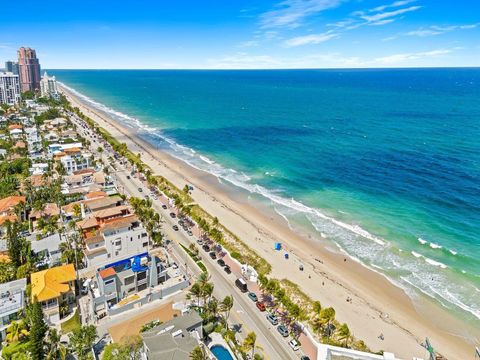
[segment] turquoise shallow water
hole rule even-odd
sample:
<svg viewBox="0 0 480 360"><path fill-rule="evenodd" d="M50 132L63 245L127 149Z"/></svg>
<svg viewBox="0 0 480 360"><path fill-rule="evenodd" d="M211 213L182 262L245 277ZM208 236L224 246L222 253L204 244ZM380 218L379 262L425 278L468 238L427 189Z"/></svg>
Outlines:
<svg viewBox="0 0 480 360"><path fill-rule="evenodd" d="M412 69L404 70L195 71L109 71L51 70L60 81L97 102L97 106L130 125L137 127L145 138L182 159L262 198L294 226L305 226L314 230L319 238L325 237L336 243L341 249L373 269L386 275L413 296L422 293L434 298L454 313L477 326L480 313L480 69Z"/></svg>

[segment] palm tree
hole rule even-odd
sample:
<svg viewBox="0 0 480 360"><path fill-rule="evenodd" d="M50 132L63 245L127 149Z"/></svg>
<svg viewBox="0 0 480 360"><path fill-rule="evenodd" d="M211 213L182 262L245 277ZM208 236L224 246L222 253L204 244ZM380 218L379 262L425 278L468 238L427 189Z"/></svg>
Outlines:
<svg viewBox="0 0 480 360"><path fill-rule="evenodd" d="M320 320L323 324L324 325L324 329L328 329L327 336L330 337L331 333L330 328L330 324L334 321L335 317L335 311L332 307L328 307L321 310L320 315Z"/></svg>
<svg viewBox="0 0 480 360"><path fill-rule="evenodd" d="M213 297L208 303L207 308L209 315L215 319L217 318L219 310L219 306L218 301L217 299Z"/></svg>
<svg viewBox="0 0 480 360"><path fill-rule="evenodd" d="M190 359L195 360L208 360L209 358L206 353L204 348L203 345L198 345L200 346L195 347L190 354Z"/></svg>
<svg viewBox="0 0 480 360"><path fill-rule="evenodd" d="M213 283L207 282L202 288L203 305L204 304L206 304L210 299L213 293L214 286Z"/></svg>
<svg viewBox="0 0 480 360"><path fill-rule="evenodd" d="M228 320L230 313L231 309L233 308L234 302L233 296L229 295L231 296L226 296L222 301L220 305L220 309L224 312L225 322L226 327L228 330Z"/></svg>
<svg viewBox="0 0 480 360"><path fill-rule="evenodd" d="M352 336L349 328L347 324L345 323L343 323L337 330L337 335L339 340L344 341L344 346L347 347L348 347L348 343L350 340Z"/></svg>
<svg viewBox="0 0 480 360"><path fill-rule="evenodd" d="M24 322L25 321L13 321L7 329L6 341L10 343L20 341L27 337L29 333Z"/></svg>
<svg viewBox="0 0 480 360"><path fill-rule="evenodd" d="M256 344L256 340L257 338L255 333L254 332L249 332L244 340L243 345L243 347L245 352L247 352L251 350L251 357L253 358L254 356Z"/></svg>
<svg viewBox="0 0 480 360"><path fill-rule="evenodd" d="M60 352L60 347L59 349L60 341L60 336L55 328L50 328L47 338L47 351L46 360L56 360L59 358Z"/></svg>
<svg viewBox="0 0 480 360"><path fill-rule="evenodd" d="M196 305L199 306L199 300L202 295L202 289L199 283L197 282L195 283L194 283L190 289L188 294L187 295L187 299L191 300L192 298L196 298Z"/></svg>

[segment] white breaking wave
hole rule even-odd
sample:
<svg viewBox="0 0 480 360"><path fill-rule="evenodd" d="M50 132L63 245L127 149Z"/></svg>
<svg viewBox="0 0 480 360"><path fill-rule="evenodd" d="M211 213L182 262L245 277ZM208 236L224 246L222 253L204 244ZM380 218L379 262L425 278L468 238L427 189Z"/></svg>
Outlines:
<svg viewBox="0 0 480 360"><path fill-rule="evenodd" d="M422 245L426 244L427 242L427 241L419 237L418 240Z"/></svg>
<svg viewBox="0 0 480 360"><path fill-rule="evenodd" d="M440 245L436 244L432 242L430 242L429 246L433 249L440 249L443 247Z"/></svg>

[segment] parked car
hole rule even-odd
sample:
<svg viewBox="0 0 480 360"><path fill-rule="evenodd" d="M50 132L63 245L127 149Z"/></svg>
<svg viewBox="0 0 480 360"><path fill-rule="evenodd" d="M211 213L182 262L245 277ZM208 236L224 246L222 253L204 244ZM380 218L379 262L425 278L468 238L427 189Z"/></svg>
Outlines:
<svg viewBox="0 0 480 360"><path fill-rule="evenodd" d="M217 256L216 257L216 253L212 251L212 252L209 253L209 256L213 259L215 260Z"/></svg>
<svg viewBox="0 0 480 360"><path fill-rule="evenodd" d="M127 174L126 179L131 179L130 175L128 175Z"/></svg>
<svg viewBox="0 0 480 360"><path fill-rule="evenodd" d="M225 265L224 270L227 274L230 274L231 272L230 266L229 265Z"/></svg>
<svg viewBox="0 0 480 360"><path fill-rule="evenodd" d="M219 259L218 261L217 259L217 263L221 266L223 266L221 267L225 266L225 263L223 259Z"/></svg>
<svg viewBox="0 0 480 360"><path fill-rule="evenodd" d="M163 209L167 209L167 205L163 204L162 207Z"/></svg>
<svg viewBox="0 0 480 360"><path fill-rule="evenodd" d="M206 244L202 246L203 250L207 252L211 251L210 250L210 247Z"/></svg>
<svg viewBox="0 0 480 360"><path fill-rule="evenodd" d="M295 351L297 351L299 349L299 345L300 345L298 341L294 339L293 339L289 341L289 346Z"/></svg>
<svg viewBox="0 0 480 360"><path fill-rule="evenodd" d="M188 230L187 233L189 236L193 236L193 234L191 230Z"/></svg>
<svg viewBox="0 0 480 360"><path fill-rule="evenodd" d="M172 212L171 211L170 216L171 218L175 218L176 216L176 214Z"/></svg>
<svg viewBox="0 0 480 360"><path fill-rule="evenodd" d="M176 231L180 230L179 229L177 225L173 225L173 229Z"/></svg>
<svg viewBox="0 0 480 360"><path fill-rule="evenodd" d="M143 190L140 186L138 189L139 192L143 192Z"/></svg>
<svg viewBox="0 0 480 360"><path fill-rule="evenodd" d="M274 326L278 324L278 319L274 314L268 313L266 316L267 320L273 325L274 325Z"/></svg>
<svg viewBox="0 0 480 360"><path fill-rule="evenodd" d="M203 244L203 240L202 239L198 239L197 242L201 247Z"/></svg>
<svg viewBox="0 0 480 360"><path fill-rule="evenodd" d="M277 327L277 331L284 337L287 337L289 334L288 330L285 325L280 325Z"/></svg>
<svg viewBox="0 0 480 360"><path fill-rule="evenodd" d="M308 356L304 355L299 359L302 360L310 360L310 358Z"/></svg>
<svg viewBox="0 0 480 360"><path fill-rule="evenodd" d="M257 301L256 304L257 308L262 312L266 310L265 304L262 302Z"/></svg>
<svg viewBox="0 0 480 360"><path fill-rule="evenodd" d="M258 299L257 295L253 292L249 292L248 296L253 302L257 302L258 300Z"/></svg>
<svg viewBox="0 0 480 360"><path fill-rule="evenodd" d="M237 278L235 282L235 285L244 293L248 291L248 288L246 283L244 279L240 278Z"/></svg>

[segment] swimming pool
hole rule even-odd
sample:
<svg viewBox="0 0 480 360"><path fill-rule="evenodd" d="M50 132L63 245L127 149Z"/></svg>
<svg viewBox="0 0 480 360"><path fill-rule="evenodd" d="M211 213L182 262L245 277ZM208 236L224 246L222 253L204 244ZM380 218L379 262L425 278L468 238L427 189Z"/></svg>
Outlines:
<svg viewBox="0 0 480 360"><path fill-rule="evenodd" d="M210 348L211 351L215 356L218 360L234 360L227 349L224 347L220 345L215 345Z"/></svg>

